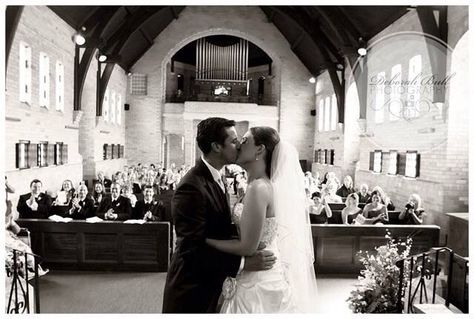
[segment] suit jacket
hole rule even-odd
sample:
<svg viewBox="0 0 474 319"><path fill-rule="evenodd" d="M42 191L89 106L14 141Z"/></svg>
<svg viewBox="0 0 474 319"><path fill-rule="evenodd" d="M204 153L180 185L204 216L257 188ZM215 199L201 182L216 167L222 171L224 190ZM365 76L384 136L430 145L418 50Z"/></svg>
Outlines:
<svg viewBox="0 0 474 319"><path fill-rule="evenodd" d="M79 201L80 209L75 207L72 204L72 200L69 206L68 214L67 216L72 218L75 219L84 219L95 216L94 211L94 202L91 198L87 196L83 201Z"/></svg>
<svg viewBox="0 0 474 319"><path fill-rule="evenodd" d="M241 257L221 252L205 244L205 238L226 239L231 239L233 232L231 221L229 205L220 187L213 179L211 173L203 161L199 160L196 166L191 169L181 180L172 199L171 209L177 237L176 248L168 272L164 292L163 313L210 313L215 312L224 279L228 276L235 277L240 265Z"/></svg>
<svg viewBox="0 0 474 319"><path fill-rule="evenodd" d="M111 207L114 211L114 213L118 215L116 221L123 221L131 218L132 214L132 209L131 204L129 199L120 195L115 201L112 201L111 197L104 197L101 202L97 210L96 215L101 218L105 220L105 214Z"/></svg>
<svg viewBox="0 0 474 319"><path fill-rule="evenodd" d="M93 184L95 184L97 182L101 182L103 184L104 188L104 189L106 192L110 192L110 189L112 182L110 179L104 178L104 180L94 179L93 180Z"/></svg>
<svg viewBox="0 0 474 319"><path fill-rule="evenodd" d="M32 193L28 193L20 196L18 202L17 209L20 218L37 218L39 219L44 218L48 218L52 204L52 200L50 196L44 193L40 193L37 198L38 207L36 211L34 211L28 206L26 202L30 199Z"/></svg>
<svg viewBox="0 0 474 319"><path fill-rule="evenodd" d="M162 202L157 200L153 199L151 203L147 203L143 200L138 200L133 211L133 219L142 219L148 211L151 211L153 217L148 221L166 221L165 208Z"/></svg>

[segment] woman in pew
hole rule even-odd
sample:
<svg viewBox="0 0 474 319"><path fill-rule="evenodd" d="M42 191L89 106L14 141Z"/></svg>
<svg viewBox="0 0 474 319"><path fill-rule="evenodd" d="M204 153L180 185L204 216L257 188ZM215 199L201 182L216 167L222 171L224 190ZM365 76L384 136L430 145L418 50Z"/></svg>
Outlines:
<svg viewBox="0 0 474 319"><path fill-rule="evenodd" d="M366 205L363 210L362 216L364 217L363 219L359 218L356 219L356 223L365 224L382 224L388 222L388 217L387 208L382 202L380 192L374 191L371 195L371 202Z"/></svg>
<svg viewBox="0 0 474 319"><path fill-rule="evenodd" d="M70 207L71 202L75 195L75 190L72 181L68 179L63 181L61 190L57 194L57 196L53 203L52 202L51 213L53 215L58 215L64 217L68 215L68 211Z"/></svg>
<svg viewBox="0 0 474 319"><path fill-rule="evenodd" d="M417 194L411 194L409 198L408 202L405 207L405 210L400 213L398 217L404 224L413 225L419 225L423 223L423 219L425 216L424 208L423 210L422 205L421 197Z"/></svg>
<svg viewBox="0 0 474 319"><path fill-rule="evenodd" d="M359 198L356 192L348 195L345 203L346 207L342 210L341 214L342 222L347 225L349 224L353 224L356 217L362 212L361 208L358 207L359 202Z"/></svg>
<svg viewBox="0 0 474 319"><path fill-rule="evenodd" d="M129 184L125 184L122 189L122 196L123 196L129 199L132 209L136 207L135 206L137 202L137 197L133 194L132 190L132 186Z"/></svg>
<svg viewBox="0 0 474 319"><path fill-rule="evenodd" d="M321 194L317 193L313 194L312 197L314 204L310 206L310 220L312 224L324 224L328 223L328 219L332 217L332 211L328 203L342 203L341 198L335 194L337 186L333 183L329 183L323 189ZM321 198L318 198L320 194Z"/></svg>
<svg viewBox="0 0 474 319"><path fill-rule="evenodd" d="M330 182L323 188L322 192L321 197L325 199L327 203L342 203L342 198L338 195L336 194L337 188L337 184L334 182Z"/></svg>
<svg viewBox="0 0 474 319"><path fill-rule="evenodd" d="M94 200L87 196L88 194L88 189L86 185L82 184L78 188L77 197L74 197L71 202L70 207L68 211L68 217L75 219L84 219L95 216L94 209Z"/></svg>
<svg viewBox="0 0 474 319"><path fill-rule="evenodd" d="M101 205L105 204L105 202L110 201L109 196L105 194L103 184L97 181L94 185L94 190L92 196L94 211L94 215Z"/></svg>
<svg viewBox="0 0 474 319"><path fill-rule="evenodd" d="M374 192L378 192L380 195L381 202L387 207L387 210L392 211L396 210L395 209L395 207L391 200L383 189L379 186L375 186L373 189L372 193Z"/></svg>

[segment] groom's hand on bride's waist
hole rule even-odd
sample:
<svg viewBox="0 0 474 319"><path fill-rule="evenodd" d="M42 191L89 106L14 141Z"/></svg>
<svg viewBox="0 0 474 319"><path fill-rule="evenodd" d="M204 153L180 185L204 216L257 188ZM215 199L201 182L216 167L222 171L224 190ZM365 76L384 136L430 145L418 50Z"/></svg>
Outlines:
<svg viewBox="0 0 474 319"><path fill-rule="evenodd" d="M276 262L276 258L272 252L267 250L259 250L252 256L245 257L244 270L249 271L258 271L271 269Z"/></svg>

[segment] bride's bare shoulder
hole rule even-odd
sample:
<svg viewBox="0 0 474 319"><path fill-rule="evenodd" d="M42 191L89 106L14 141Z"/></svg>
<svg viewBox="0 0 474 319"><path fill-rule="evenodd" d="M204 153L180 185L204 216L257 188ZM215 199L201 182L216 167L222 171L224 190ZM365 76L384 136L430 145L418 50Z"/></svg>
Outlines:
<svg viewBox="0 0 474 319"><path fill-rule="evenodd" d="M251 192L259 196L260 197L267 196L271 196L272 192L272 187L270 181L266 179L261 178L253 181L249 184L247 189L247 193Z"/></svg>

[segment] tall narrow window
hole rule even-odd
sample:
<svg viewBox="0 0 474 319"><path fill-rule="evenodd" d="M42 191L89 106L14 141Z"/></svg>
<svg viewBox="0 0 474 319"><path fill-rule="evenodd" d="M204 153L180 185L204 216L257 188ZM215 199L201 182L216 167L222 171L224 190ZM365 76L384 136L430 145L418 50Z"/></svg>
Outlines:
<svg viewBox="0 0 474 319"><path fill-rule="evenodd" d="M415 151L407 151L406 156L406 163L405 176L414 178L419 176L420 158L419 154Z"/></svg>
<svg viewBox="0 0 474 319"><path fill-rule="evenodd" d="M323 128L324 118L324 99L321 99L319 102L318 122L318 131L321 132L325 129Z"/></svg>
<svg viewBox="0 0 474 319"><path fill-rule="evenodd" d="M121 94L117 94L116 111L116 120L117 124L121 125L122 104Z"/></svg>
<svg viewBox="0 0 474 319"><path fill-rule="evenodd" d="M398 160L398 154L396 150L391 150L389 154L390 154L389 161L389 165L388 174L392 175L396 175L397 174Z"/></svg>
<svg viewBox="0 0 474 319"><path fill-rule="evenodd" d="M325 108L324 127L324 131L329 131L330 129L330 107L331 109L330 97L326 97L325 102Z"/></svg>
<svg viewBox="0 0 474 319"><path fill-rule="evenodd" d="M407 104L404 110L404 118L409 119L414 118L419 116L420 98L421 75L422 67L422 60L421 55L417 55L412 57L409 61L408 79L409 83L407 93Z"/></svg>
<svg viewBox="0 0 474 319"><path fill-rule="evenodd" d="M377 149L374 153L374 158L373 171L377 173L381 173L382 169L382 151L378 150L377 152Z"/></svg>
<svg viewBox="0 0 474 319"><path fill-rule="evenodd" d="M42 167L48 166L47 165L47 157L48 151L47 153L48 146L48 142L39 142L41 143L37 144L37 166Z"/></svg>
<svg viewBox="0 0 474 319"><path fill-rule="evenodd" d="M103 113L104 121L107 122L109 121L109 91L107 88L104 94L103 103Z"/></svg>
<svg viewBox="0 0 474 319"><path fill-rule="evenodd" d="M400 112L402 104L400 97L401 95L400 93L401 89L402 73L401 64L397 64L392 67L391 72L391 79L392 83L390 87L390 99L388 104L389 118L390 121L397 121L400 117Z"/></svg>
<svg viewBox="0 0 474 319"><path fill-rule="evenodd" d="M49 94L50 83L49 66L49 58L47 54L41 52L39 56L40 61L39 74L39 105L43 107L49 108L50 97Z"/></svg>
<svg viewBox="0 0 474 319"><path fill-rule="evenodd" d="M116 94L114 90L111 90L109 105L109 107L110 115L109 113L110 121L113 124L115 124L115 111L116 107L115 100Z"/></svg>
<svg viewBox="0 0 474 319"><path fill-rule="evenodd" d="M56 64L56 110L59 111L64 111L64 66L61 61L57 61Z"/></svg>
<svg viewBox="0 0 474 319"><path fill-rule="evenodd" d="M331 130L336 130L337 120L338 115L338 111L336 95L334 93L331 98Z"/></svg>
<svg viewBox="0 0 474 319"><path fill-rule="evenodd" d="M23 169L28 168L28 160L29 148L30 142L28 141L18 141L20 142L16 144L16 168Z"/></svg>
<svg viewBox="0 0 474 319"><path fill-rule="evenodd" d="M23 42L20 42L19 59L19 100L22 102L31 103L31 47L27 44Z"/></svg>
<svg viewBox="0 0 474 319"><path fill-rule="evenodd" d="M374 119L375 123L382 123L384 120L384 112L385 94L384 89L385 91L385 86L382 81L379 80L382 79L385 81L385 72L379 72L377 75L377 80L383 83L378 85L377 86L375 100L375 104L373 105L374 109Z"/></svg>

